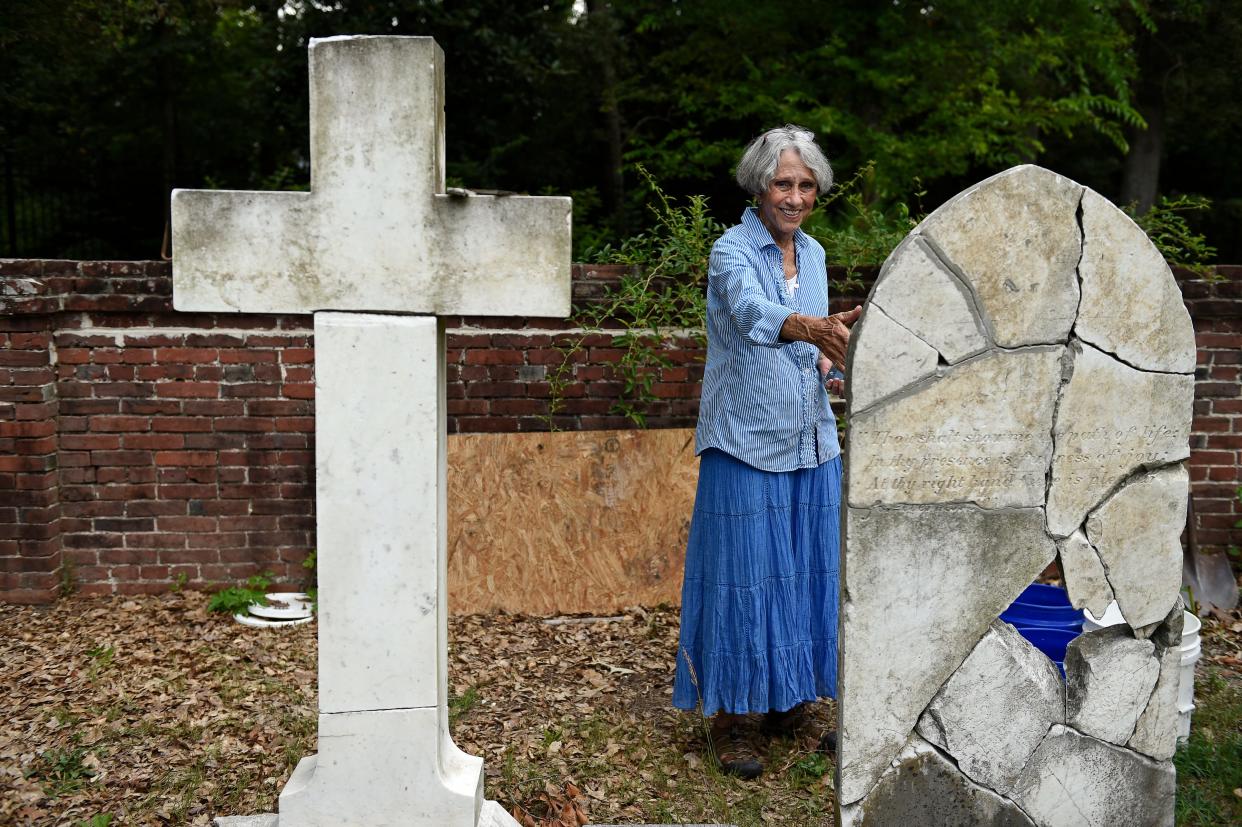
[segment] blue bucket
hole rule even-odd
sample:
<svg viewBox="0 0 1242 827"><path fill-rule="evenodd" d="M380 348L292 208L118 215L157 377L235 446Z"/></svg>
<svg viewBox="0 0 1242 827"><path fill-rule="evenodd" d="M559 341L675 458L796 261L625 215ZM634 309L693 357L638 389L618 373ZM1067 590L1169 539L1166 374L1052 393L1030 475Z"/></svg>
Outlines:
<svg viewBox="0 0 1242 827"><path fill-rule="evenodd" d="M1065 676L1064 661L1068 645L1073 640L1079 635L1078 631L1059 628L1036 626L1023 627L1014 625L1018 632L1056 665L1064 680Z"/></svg>
<svg viewBox="0 0 1242 827"><path fill-rule="evenodd" d="M1071 630L1076 634L1081 631L1083 622L1082 612L1072 607L1066 590L1060 587L1038 583L1028 586L1014 602L1000 615L1000 619L1017 627L1038 627Z"/></svg>

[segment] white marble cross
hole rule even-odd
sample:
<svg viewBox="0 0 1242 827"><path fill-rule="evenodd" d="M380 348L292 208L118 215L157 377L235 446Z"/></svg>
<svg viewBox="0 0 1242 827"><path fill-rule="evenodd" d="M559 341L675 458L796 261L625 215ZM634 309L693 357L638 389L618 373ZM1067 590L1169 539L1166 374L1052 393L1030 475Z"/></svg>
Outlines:
<svg viewBox="0 0 1242 827"><path fill-rule="evenodd" d="M431 38L334 37L310 41L312 189L309 193L176 190L173 194L174 304L179 311L315 314L317 527L319 592L319 754L302 760L280 797L280 827L353 824L475 827L482 808L482 761L459 751L448 734L446 706L446 611L444 329L442 315L567 316L570 308L570 198L452 197L444 194L443 53Z"/></svg>

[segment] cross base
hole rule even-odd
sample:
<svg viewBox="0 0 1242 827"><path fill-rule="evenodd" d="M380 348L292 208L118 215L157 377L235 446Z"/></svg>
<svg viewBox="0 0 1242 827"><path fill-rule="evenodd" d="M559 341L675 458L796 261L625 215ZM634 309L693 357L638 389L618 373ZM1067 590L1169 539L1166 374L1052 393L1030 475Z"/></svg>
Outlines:
<svg viewBox="0 0 1242 827"><path fill-rule="evenodd" d="M320 753L301 760L279 798L280 827L337 827L343 824L383 825L396 822L413 827L476 827L482 800L482 760L460 751L441 727L437 708L428 708L325 714L319 716Z"/></svg>

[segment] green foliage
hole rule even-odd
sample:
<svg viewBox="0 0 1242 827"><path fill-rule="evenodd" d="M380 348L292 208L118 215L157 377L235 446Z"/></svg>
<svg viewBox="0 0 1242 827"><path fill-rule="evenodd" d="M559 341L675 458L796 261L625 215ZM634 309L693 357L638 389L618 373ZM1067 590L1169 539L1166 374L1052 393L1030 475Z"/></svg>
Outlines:
<svg viewBox="0 0 1242 827"><path fill-rule="evenodd" d="M477 705L480 699L479 693L476 687L472 686L467 688L465 692L460 695L451 692L447 702L450 726L453 727L461 716L467 713Z"/></svg>
<svg viewBox="0 0 1242 827"><path fill-rule="evenodd" d="M72 561L63 560L59 570L59 591L61 597L66 597L72 595L77 589L76 566Z"/></svg>
<svg viewBox="0 0 1242 827"><path fill-rule="evenodd" d="M1209 282L1222 281L1223 277L1217 275L1211 264L1216 254L1215 248L1208 244L1205 237L1191 228L1185 216L1189 214L1211 210L1211 200L1200 196L1179 195L1175 197L1163 196L1149 211L1137 215L1134 205L1127 206L1126 210L1170 264L1185 267Z"/></svg>
<svg viewBox="0 0 1242 827"><path fill-rule="evenodd" d="M550 392L549 421L563 406L563 389L572 378L573 360L588 336L612 331L614 345L623 351L614 369L623 389L611 412L627 417L641 427L646 426L646 408L655 398L652 389L661 368L673 366L665 352L674 332L689 331L702 340L706 305L704 286L711 246L725 228L710 216L706 196L690 196L682 206L668 195L643 165L635 167L656 198L650 208L653 222L649 229L625 240L617 249L607 244L593 253L596 262L632 265L632 270L604 295L603 301L580 308L573 319L585 334L558 346L565 356L549 377Z"/></svg>
<svg viewBox="0 0 1242 827"><path fill-rule="evenodd" d="M185 572L179 572L176 576L169 590L173 593L177 593L184 589L189 580L189 576Z"/></svg>
<svg viewBox="0 0 1242 827"><path fill-rule="evenodd" d="M210 611L232 614L247 610L249 606L263 603L266 599L267 588L271 582L271 571L249 577L245 587L228 587L213 594L207 606Z"/></svg>
<svg viewBox="0 0 1242 827"><path fill-rule="evenodd" d="M44 792L48 797L55 798L78 790L96 774L94 770L88 767L85 760L88 752L86 747L75 745L63 748L53 748L40 753L36 762L28 772L27 777L45 781Z"/></svg>
<svg viewBox="0 0 1242 827"><path fill-rule="evenodd" d="M1233 791L1242 787L1242 734L1236 723L1242 719L1242 690L1233 682L1223 679L1217 671L1210 670L1197 688L1196 710L1188 743L1173 758L1178 778L1178 793L1176 805L1176 822L1187 827L1206 827L1210 825L1235 824L1242 821L1242 800Z"/></svg>
<svg viewBox="0 0 1242 827"><path fill-rule="evenodd" d="M833 762L820 752L811 752L796 760L791 767L791 780L800 785L804 786L811 783L820 784L822 779L833 770Z"/></svg>
<svg viewBox="0 0 1242 827"><path fill-rule="evenodd" d="M858 267L879 265L919 221L911 215L909 206L904 201L898 201L887 207L867 201L864 184L875 180L875 161L870 161L845 183L835 187L808 219L803 229L822 244L828 263L845 266L846 279L832 281L829 286L838 293L857 292L863 284L856 278ZM842 206L834 213L828 209L834 202ZM916 198L923 196L921 191L914 194Z"/></svg>
<svg viewBox="0 0 1242 827"><path fill-rule="evenodd" d="M110 814L97 814L88 819L81 819L76 822L75 827L110 827L114 817Z"/></svg>
<svg viewBox="0 0 1242 827"><path fill-rule="evenodd" d="M85 652L92 662L87 671L87 679L93 683L100 674L111 666L115 657L115 647L108 645L97 645Z"/></svg>

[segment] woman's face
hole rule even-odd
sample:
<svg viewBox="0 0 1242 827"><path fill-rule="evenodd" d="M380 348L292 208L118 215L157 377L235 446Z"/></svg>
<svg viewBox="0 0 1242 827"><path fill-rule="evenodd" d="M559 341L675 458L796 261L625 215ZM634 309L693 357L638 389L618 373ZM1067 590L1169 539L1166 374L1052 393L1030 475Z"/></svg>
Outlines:
<svg viewBox="0 0 1242 827"><path fill-rule="evenodd" d="M760 196L758 208L760 219L772 234L775 240L782 240L791 236L813 209L818 189L816 180L812 172L802 161L798 151L786 148L782 152L772 179L764 193Z"/></svg>

